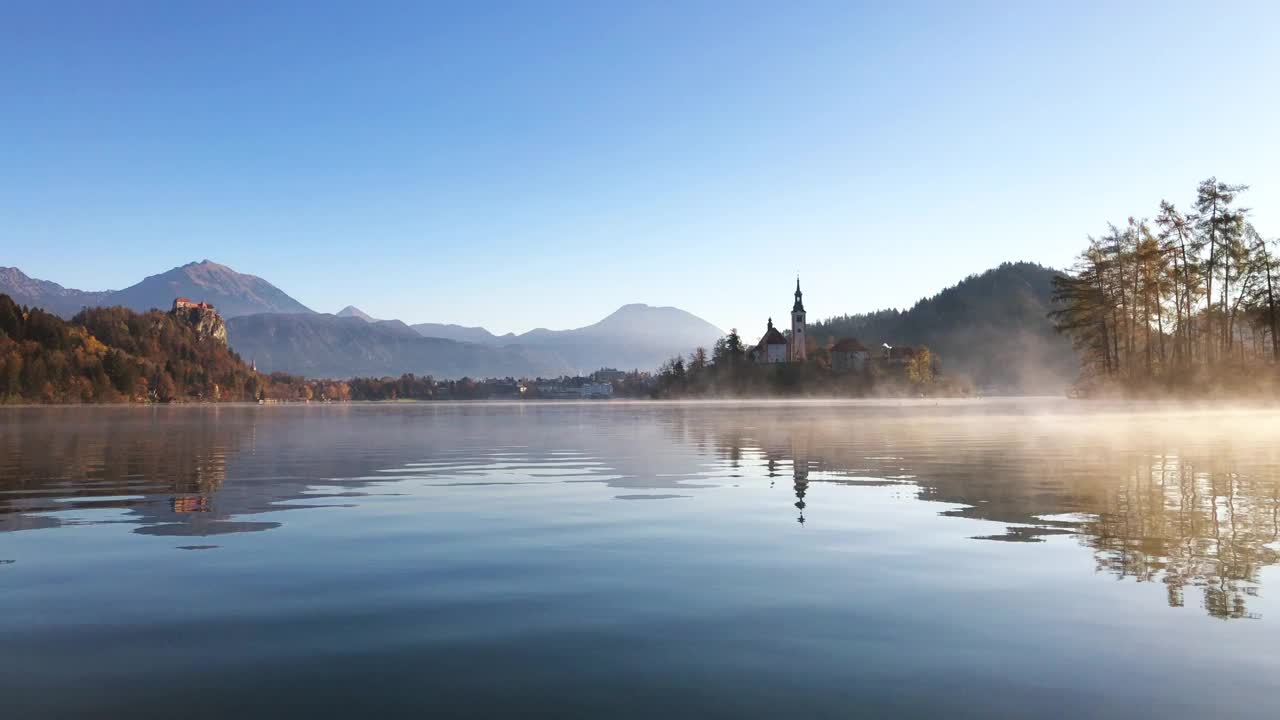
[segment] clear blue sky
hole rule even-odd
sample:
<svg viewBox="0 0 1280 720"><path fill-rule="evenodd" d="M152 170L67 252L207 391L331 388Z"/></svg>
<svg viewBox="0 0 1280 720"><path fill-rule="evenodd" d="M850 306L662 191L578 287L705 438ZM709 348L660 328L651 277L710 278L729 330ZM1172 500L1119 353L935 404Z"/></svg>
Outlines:
<svg viewBox="0 0 1280 720"><path fill-rule="evenodd" d="M1198 180L1210 175L1254 186L1246 198L1264 235L1280 235L1280 3L820 3L383 3L49 2L4 2L0 12L0 263L79 289L119 288L178 264L206 257L264 277L315 309L332 312L351 302L378 316L484 325L495 331L586 325L627 302L675 305L755 338L769 315L785 317L798 270L811 317L904 305L1004 260L1027 259L1061 267L1107 222L1153 212L1162 197L1187 205Z"/></svg>

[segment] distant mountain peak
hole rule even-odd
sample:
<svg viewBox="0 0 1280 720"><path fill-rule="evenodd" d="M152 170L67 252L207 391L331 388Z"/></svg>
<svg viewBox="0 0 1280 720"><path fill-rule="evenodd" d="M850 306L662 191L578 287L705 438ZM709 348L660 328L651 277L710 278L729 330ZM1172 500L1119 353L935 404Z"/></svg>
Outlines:
<svg viewBox="0 0 1280 720"><path fill-rule="evenodd" d="M193 262L144 278L141 282L119 291L84 291L66 288L52 282L30 278L16 268L0 269L0 292L6 292L22 303L40 307L68 318L84 307L120 305L139 311L155 308L168 309L177 296L213 304L225 318L267 312L292 313L312 313L310 309L262 278L237 272L230 267L205 259L198 262Z"/></svg>
<svg viewBox="0 0 1280 720"><path fill-rule="evenodd" d="M595 324L579 329L580 332L613 332L636 333L643 335L672 334L690 339L701 337L718 337L723 335L723 331L689 312L672 306L653 306L642 303L630 303L622 306Z"/></svg>
<svg viewBox="0 0 1280 720"><path fill-rule="evenodd" d="M111 295L111 291L89 292L66 288L54 282L30 277L16 267L0 267L0 292L8 295L19 304L42 308L50 312L69 318L84 307L108 304L103 302Z"/></svg>
<svg viewBox="0 0 1280 720"><path fill-rule="evenodd" d="M240 273L229 267L206 259L196 262L192 262L148 278L129 288L112 294L112 300L116 303L137 309L152 307L165 307L175 297L181 296L214 304L226 318L267 312L288 313L311 313L311 310L270 283L258 276Z"/></svg>
<svg viewBox="0 0 1280 720"><path fill-rule="evenodd" d="M370 323L381 322L380 320L374 318L353 305L348 305L334 314L339 317L355 317Z"/></svg>

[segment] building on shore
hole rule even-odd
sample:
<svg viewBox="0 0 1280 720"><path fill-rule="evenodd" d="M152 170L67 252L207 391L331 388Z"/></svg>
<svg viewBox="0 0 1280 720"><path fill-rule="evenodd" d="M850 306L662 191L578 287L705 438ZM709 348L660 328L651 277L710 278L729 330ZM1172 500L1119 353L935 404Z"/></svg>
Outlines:
<svg viewBox="0 0 1280 720"><path fill-rule="evenodd" d="M863 370L869 358L869 352L865 346L855 338L850 337L841 340L833 344L829 351L832 369L837 372L858 371Z"/></svg>
<svg viewBox="0 0 1280 720"><path fill-rule="evenodd" d="M918 351L915 347L909 346L891 346L887 344L883 344L883 359L886 365L891 366L903 366L911 362L915 357Z"/></svg>
<svg viewBox="0 0 1280 720"><path fill-rule="evenodd" d="M799 278L797 278L793 307L791 311L791 332L789 337L777 330L770 317L768 321L766 332L759 342L749 353L753 362L761 364L802 363L808 358L806 317Z"/></svg>
<svg viewBox="0 0 1280 720"><path fill-rule="evenodd" d="M793 307L791 313L790 362L803 363L807 358L807 347L806 314L803 303L799 277L797 276Z"/></svg>
<svg viewBox="0 0 1280 720"><path fill-rule="evenodd" d="M766 332L757 345L751 352L751 358L755 363L766 364L784 363L789 361L789 341L783 334L774 327L773 320L769 318Z"/></svg>
<svg viewBox="0 0 1280 720"><path fill-rule="evenodd" d="M613 385L608 382L590 382L581 386L579 390L581 397L585 399L605 399L613 397Z"/></svg>
<svg viewBox="0 0 1280 720"><path fill-rule="evenodd" d="M798 276L791 311L791 328L789 337L776 329L770 317L765 333L749 354L751 360L758 364L801 364L809 361L809 349L807 317ZM832 369L838 372L862 371L870 357L870 352L855 338L843 338L827 349Z"/></svg>
<svg viewBox="0 0 1280 720"><path fill-rule="evenodd" d="M590 376L593 381L599 383L610 383L625 380L628 374L626 371L613 368L602 368L595 372Z"/></svg>

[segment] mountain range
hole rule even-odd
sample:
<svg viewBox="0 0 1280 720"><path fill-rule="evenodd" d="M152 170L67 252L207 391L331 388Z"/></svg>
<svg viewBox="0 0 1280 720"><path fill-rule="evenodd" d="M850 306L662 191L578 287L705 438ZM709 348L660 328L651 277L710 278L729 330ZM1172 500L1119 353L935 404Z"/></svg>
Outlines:
<svg viewBox="0 0 1280 720"><path fill-rule="evenodd" d="M227 322L229 342L239 354L265 372L282 371L307 377L330 378L399 376L404 373L433 376L438 378L485 377L558 376L575 371L558 358L540 356L517 346L497 347L422 336L400 321L368 322L357 317L322 314L295 314L263 313L232 318Z"/></svg>
<svg viewBox="0 0 1280 720"><path fill-rule="evenodd" d="M206 260L177 267L119 291L84 291L29 277L16 268L0 268L0 292L10 295L18 304L40 307L68 319L85 307L120 305L138 311L169 307L176 296L212 303L227 321L228 341L235 350L266 372L280 371L312 377L392 376L410 372L444 378L504 376L556 376L569 373L587 373L603 367L650 370L674 355L699 345L710 347L724 332L700 318L677 308L628 304L594 325L570 330L537 329L523 334L494 335L483 328L433 323L410 326L398 319L379 320L350 305L335 314L316 313L264 279Z"/></svg>
<svg viewBox="0 0 1280 720"><path fill-rule="evenodd" d="M519 335L496 336L481 328L431 324L410 326L398 320L364 319L357 309L342 315L262 313L228 319L228 333L232 347L265 371L281 371L315 377L385 376L408 372L445 378L509 376L553 376L590 372L605 367L652 370L667 359L698 346L711 347L723 332L684 310L635 304L624 306L597 323L581 328L557 331L540 329Z"/></svg>
<svg viewBox="0 0 1280 720"><path fill-rule="evenodd" d="M68 318L83 307L121 305L138 311L168 307L177 295L213 303L227 320L229 344L265 372L281 371L311 377L394 376L409 372L439 377L544 376L589 372L604 367L651 370L677 354L688 355L694 347L711 348L723 331L680 308L627 304L595 324L570 330L537 329L521 334L496 335L483 328L440 323L407 324L395 319L376 319L351 304L335 314L316 313L263 279L206 260L172 269L119 291L81 291L29 277L16 268L0 268L0 290L21 304L40 307ZM853 336L872 348L885 344L928 345L941 359L944 370L966 376L978 386L1012 392L1056 392L1074 379L1078 366L1069 342L1054 331L1046 316L1051 307L1053 269L1029 263L1007 263L981 274L973 275L906 310L890 310L811 321L810 337L821 341Z"/></svg>

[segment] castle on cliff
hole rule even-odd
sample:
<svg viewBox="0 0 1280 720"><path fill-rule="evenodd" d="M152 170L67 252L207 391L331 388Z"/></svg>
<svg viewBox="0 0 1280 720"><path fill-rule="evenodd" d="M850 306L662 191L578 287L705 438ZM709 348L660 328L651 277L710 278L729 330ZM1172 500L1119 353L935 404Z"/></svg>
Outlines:
<svg viewBox="0 0 1280 720"><path fill-rule="evenodd" d="M227 344L227 332L225 323L212 304L205 302L197 302L184 297L179 297L174 300L170 315L183 321L190 325L199 336L211 338L223 344Z"/></svg>

